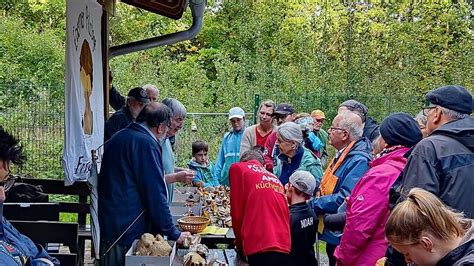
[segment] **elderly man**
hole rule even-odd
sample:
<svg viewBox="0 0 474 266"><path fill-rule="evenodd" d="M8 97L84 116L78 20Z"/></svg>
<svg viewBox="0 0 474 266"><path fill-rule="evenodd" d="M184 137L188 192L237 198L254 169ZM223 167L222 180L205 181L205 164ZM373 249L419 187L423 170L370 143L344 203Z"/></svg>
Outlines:
<svg viewBox="0 0 474 266"><path fill-rule="evenodd" d="M245 113L243 109L239 107L234 107L229 110L228 114L228 118L232 128L230 132L225 133L222 143L217 156L217 160L214 169L214 174L219 180L219 184L229 186L229 175L228 171L231 164L239 161L240 155L240 145L244 130L245 130Z"/></svg>
<svg viewBox="0 0 474 266"><path fill-rule="evenodd" d="M105 141L109 140L115 133L129 125L132 122L134 122L139 113L140 113L145 105L149 103L149 100L146 93L144 89L140 87L137 87L130 90L128 94L126 105L112 115L105 123L104 136Z"/></svg>
<svg viewBox="0 0 474 266"><path fill-rule="evenodd" d="M347 100L339 105L338 113L342 111L349 111L353 112L357 114L361 117L364 127L363 132L363 136L367 137L372 143L380 134L379 131L379 127L373 119L367 115L368 113L368 107L363 104L355 100Z"/></svg>
<svg viewBox="0 0 474 266"><path fill-rule="evenodd" d="M427 129L428 137L419 142L412 151L402 175L403 191L408 191L414 187L420 187L436 195L448 206L464 213L469 218L474 218L474 198L473 194L474 188L474 180L473 176L474 170L474 119L468 115L472 112L472 94L463 87L451 85L432 90L426 96L426 100L430 104L422 109L427 118Z"/></svg>
<svg viewBox="0 0 474 266"><path fill-rule="evenodd" d="M242 154L246 151L255 146L265 147L265 143L269 135L273 132L274 128L272 121L272 116L275 108L275 104L272 100L268 100L261 103L258 110L259 123L256 124L245 129L240 146L240 153Z"/></svg>
<svg viewBox="0 0 474 266"><path fill-rule="evenodd" d="M181 233L173 223L166 197L166 186L164 179L161 148L158 141L165 137L170 124L171 112L168 107L160 103L152 103L147 105L137 118L137 123L132 123L123 130L114 135L105 146L99 178L98 190L99 198L99 222L101 226L101 254L106 254L101 257L100 265L124 265L125 259L125 253L130 247L133 241L152 228L157 230L153 234L160 233L181 244L188 232Z"/></svg>
<svg viewBox="0 0 474 266"><path fill-rule="evenodd" d="M332 125L329 129L329 142L336 150L336 156L329 164L322 178L319 191L319 196L312 200L310 203L317 215L320 215L336 213L345 200L350 194L356 183L365 173L369 168L369 162L371 158L371 145L367 138L363 137L363 126L361 118L356 113L346 111L338 114L334 119ZM330 263L330 265L335 265L336 261L333 255L334 251L340 240L340 237L325 229L320 238L327 243L326 248ZM325 221L321 218L320 223Z"/></svg>
<svg viewBox="0 0 474 266"><path fill-rule="evenodd" d="M174 183L177 182L191 183L195 176L195 171L189 169L177 168L175 166L175 158L173 148L174 139L177 133L183 126L186 114L186 109L182 103L176 99L172 98L166 98L161 102L164 104L171 110L171 121L170 126L165 138L160 142L163 150L163 162L166 184L167 182L167 190L168 200L169 204L173 200Z"/></svg>
<svg viewBox="0 0 474 266"><path fill-rule="evenodd" d="M323 145L319 153L322 165L325 166L327 162L327 159L328 155L327 150L328 134L322 127L326 119L325 113L323 111L319 110L314 110L311 112L311 116L313 120L313 133L319 138Z"/></svg>

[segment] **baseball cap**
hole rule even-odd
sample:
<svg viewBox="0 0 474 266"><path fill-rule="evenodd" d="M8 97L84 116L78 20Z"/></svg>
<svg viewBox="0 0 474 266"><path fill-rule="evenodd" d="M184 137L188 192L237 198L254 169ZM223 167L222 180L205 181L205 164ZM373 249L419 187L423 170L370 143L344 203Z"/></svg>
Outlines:
<svg viewBox="0 0 474 266"><path fill-rule="evenodd" d="M135 87L128 92L128 96L133 98L138 101L146 104L150 102L149 101L146 91L143 88L139 87Z"/></svg>
<svg viewBox="0 0 474 266"><path fill-rule="evenodd" d="M277 106L273 114L286 115L293 114L295 112L293 106L287 103L282 103L278 105Z"/></svg>
<svg viewBox="0 0 474 266"><path fill-rule="evenodd" d="M228 118L229 120L233 118L243 118L245 117L245 113L243 109L239 107L234 107L229 110L228 115L229 116Z"/></svg>
<svg viewBox="0 0 474 266"><path fill-rule="evenodd" d="M345 101L338 106L340 107L346 107L349 111L354 112L356 112L361 118L363 123L364 122L365 122L367 117L368 109L365 105L355 100L352 99L350 100Z"/></svg>
<svg viewBox="0 0 474 266"><path fill-rule="evenodd" d="M315 110L311 112L311 117L316 117L317 119L321 119L321 118L325 119L326 117L325 118L325 113L323 111L319 110Z"/></svg>
<svg viewBox="0 0 474 266"><path fill-rule="evenodd" d="M312 196L316 188L316 182L315 178L310 172L302 170L297 170L291 175L288 182L300 191L310 196Z"/></svg>

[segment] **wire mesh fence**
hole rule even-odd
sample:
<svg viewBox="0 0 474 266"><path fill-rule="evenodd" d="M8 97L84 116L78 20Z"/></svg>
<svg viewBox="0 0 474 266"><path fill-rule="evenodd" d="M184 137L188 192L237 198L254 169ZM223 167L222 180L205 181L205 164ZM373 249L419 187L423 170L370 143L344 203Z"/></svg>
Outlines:
<svg viewBox="0 0 474 266"><path fill-rule="evenodd" d="M61 159L64 142L64 106L63 85L59 84L40 86L18 83L12 84L0 83L0 125L18 137L24 147L27 157L27 163L20 169L14 169L21 174L41 178L63 178L63 172L61 166ZM230 128L227 117L226 110L218 110L214 113L195 113L191 106L185 122L184 128L177 134L176 149L177 166L185 167L191 156L191 146L192 142L199 139L209 143L209 158L214 162L224 134ZM320 109L326 112L327 120L325 127L329 127L331 119L336 115L338 104L350 98L346 94L336 95L328 95L322 92L310 91L303 93L275 93L268 91L259 94L259 100L272 99L278 103L286 102L291 103L298 112L310 112L315 109ZM389 113L399 111L407 112L414 114L419 111L423 100L409 95L362 95L354 98L364 103L369 107L369 114L379 122ZM256 110L249 109L248 106L255 106L255 94L246 93L248 99L240 106L245 106L248 113L246 120L247 125L253 124L253 115ZM196 131L190 130L193 120L197 127Z"/></svg>

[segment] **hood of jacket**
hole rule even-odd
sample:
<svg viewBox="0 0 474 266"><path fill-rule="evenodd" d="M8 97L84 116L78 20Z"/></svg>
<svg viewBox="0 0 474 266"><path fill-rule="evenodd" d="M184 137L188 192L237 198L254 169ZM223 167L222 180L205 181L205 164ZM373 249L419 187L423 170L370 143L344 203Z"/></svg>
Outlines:
<svg viewBox="0 0 474 266"><path fill-rule="evenodd" d="M449 122L434 131L433 131L431 135L439 134L448 136L453 138L457 140L474 152L474 117L468 117L466 118L457 120Z"/></svg>
<svg viewBox="0 0 474 266"><path fill-rule="evenodd" d="M197 163L195 160L191 159L188 163L188 166L191 167L198 169L199 168L209 170L211 170L211 166L212 164L208 159L207 164L208 165L204 166L202 165Z"/></svg>

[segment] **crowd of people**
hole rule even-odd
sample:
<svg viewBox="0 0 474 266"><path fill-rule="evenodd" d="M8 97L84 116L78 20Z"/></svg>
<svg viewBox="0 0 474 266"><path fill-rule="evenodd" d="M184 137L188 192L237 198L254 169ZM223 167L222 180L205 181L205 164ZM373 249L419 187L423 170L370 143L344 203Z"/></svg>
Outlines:
<svg viewBox="0 0 474 266"><path fill-rule="evenodd" d="M325 243L330 265L403 265L410 263L420 265L474 265L474 201L471 193L474 189L474 139L473 96L466 88L453 85L438 88L426 93L426 104L415 118L406 113L391 113L378 125L368 114L368 107L355 100L344 101L338 106L337 113L326 132L324 125L326 117L324 111L299 112L289 103L276 104L269 99L258 106L258 124L246 127L246 112L240 107L232 107L228 113L230 131L224 135L214 164L208 157L209 145L203 139L192 143L192 157L185 168L176 167L173 147L176 135L183 126L187 108L175 98L159 99L159 90L149 83L145 88L134 88L123 98L112 86L110 103L117 111L105 124L105 145L99 177L99 221L101 229L100 265L124 265L125 254L134 240L146 232L160 233L181 244L190 233L179 231L172 221L169 205L173 197L173 184L179 182L202 187L225 185L230 187L231 215L237 250L252 265L316 265L315 244L317 239ZM11 181L10 163L21 164L23 160L20 145L10 134L0 128L0 202ZM0 251L5 244L14 246L24 256L53 264L58 262L18 232L3 218ZM335 149L334 158L329 158L329 144Z"/></svg>

